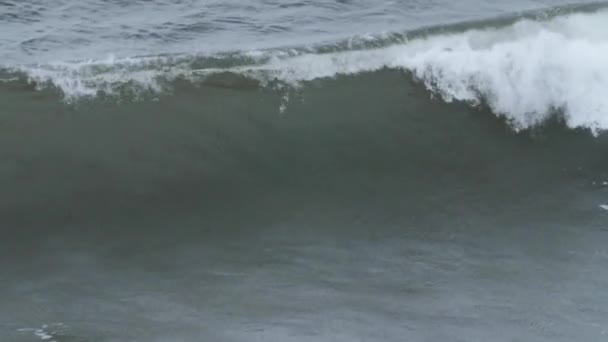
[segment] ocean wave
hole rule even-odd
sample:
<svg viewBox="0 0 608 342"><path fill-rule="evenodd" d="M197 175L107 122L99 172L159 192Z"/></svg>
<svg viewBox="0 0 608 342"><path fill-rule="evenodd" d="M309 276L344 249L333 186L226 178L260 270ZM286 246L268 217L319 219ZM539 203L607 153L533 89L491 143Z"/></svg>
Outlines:
<svg viewBox="0 0 608 342"><path fill-rule="evenodd" d="M424 84L429 91L447 101L463 101L475 106L482 104L509 121L516 130L536 126L558 112L570 128L585 127L596 133L608 129L608 98L604 95L608 88L608 11L599 8L596 12L571 13L543 18L521 18L508 24L480 26L450 31L436 29L411 35L392 34L363 37L331 45L273 50L241 52L210 56L174 55L41 64L34 66L12 66L4 71L3 79L13 83L15 77L41 88L58 89L68 101L76 98L126 92L154 94L171 91L173 82L179 79L195 83L222 84L233 87L282 85L296 88L310 81L376 71L386 69L405 71Z"/></svg>

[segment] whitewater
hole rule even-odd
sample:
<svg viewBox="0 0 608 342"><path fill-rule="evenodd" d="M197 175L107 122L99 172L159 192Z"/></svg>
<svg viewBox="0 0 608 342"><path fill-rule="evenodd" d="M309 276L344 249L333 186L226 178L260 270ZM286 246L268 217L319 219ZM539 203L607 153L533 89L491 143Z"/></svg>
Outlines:
<svg viewBox="0 0 608 342"><path fill-rule="evenodd" d="M276 88L278 83L295 89L303 82L376 71L386 68L405 71L424 84L430 92L447 101L464 101L474 106L482 104L489 106L497 115L506 117L517 130L533 127L556 115L563 117L569 127L589 129L596 134L608 127L608 99L603 95L608 87L608 65L605 58L608 48L608 11L601 10L591 13L568 13L547 18L523 18L497 27L490 21L447 33L436 29L432 33L392 34L361 36L328 45L243 51L213 55L198 54L121 58L111 57L105 60L45 63L6 67L4 82L16 81L20 75L39 88L51 86L59 89L69 101L84 96L95 96L100 93L111 94L127 85L137 92L147 91L158 92L171 91L168 83L177 79L201 82L215 74L235 74L258 81L263 88L271 83ZM217 68L218 61L231 66Z"/></svg>

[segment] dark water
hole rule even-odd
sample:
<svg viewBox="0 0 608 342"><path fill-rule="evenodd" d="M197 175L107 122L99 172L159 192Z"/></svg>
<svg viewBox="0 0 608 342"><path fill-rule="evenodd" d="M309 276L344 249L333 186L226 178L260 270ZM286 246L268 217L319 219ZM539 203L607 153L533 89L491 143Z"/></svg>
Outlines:
<svg viewBox="0 0 608 342"><path fill-rule="evenodd" d="M428 32L397 33L365 40L340 40L328 45L230 53L208 56L182 54L160 57L13 66L4 68L0 92L0 339L4 341L552 341L601 341L608 338L608 249L608 212L600 207L608 202L608 111L606 106L608 34L603 5L537 12L456 26L438 26Z"/></svg>

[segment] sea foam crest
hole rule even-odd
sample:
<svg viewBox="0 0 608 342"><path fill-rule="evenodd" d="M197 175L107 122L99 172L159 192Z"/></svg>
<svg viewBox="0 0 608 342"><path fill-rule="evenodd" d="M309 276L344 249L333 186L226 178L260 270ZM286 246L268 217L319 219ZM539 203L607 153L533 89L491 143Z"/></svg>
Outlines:
<svg viewBox="0 0 608 342"><path fill-rule="evenodd" d="M457 100L477 104L484 102L496 113L509 119L516 129L528 128L542 122L554 113L561 112L568 126L589 128L595 133L608 128L608 11L591 14L576 14L545 21L522 20L510 26L497 29L471 30L465 32L433 36L375 50L348 51L330 54L307 54L286 59L275 59L266 65L241 71L259 78L276 78L288 83L295 83L320 78L378 70L382 68L397 68L407 70L424 83L427 88L447 101Z"/></svg>
<svg viewBox="0 0 608 342"><path fill-rule="evenodd" d="M161 75L165 78L176 77L181 72L186 72L180 64L167 68L162 67L169 64L168 58L159 57L117 58L110 56L103 60L90 60L74 62L57 62L38 65L19 66L10 68L15 72L22 72L26 74L29 82L36 84L38 88L43 88L49 84L61 89L66 99L70 100L85 96L95 96L102 92L108 94L114 93L117 87L126 84L137 86L141 89L156 91L161 91L162 87L158 80Z"/></svg>
<svg viewBox="0 0 608 342"><path fill-rule="evenodd" d="M408 70L431 91L447 101L464 101L474 104L485 103L496 113L507 118L516 129L528 128L543 121L556 112L561 112L568 126L589 128L595 133L608 128L608 10L599 12L572 14L542 21L523 19L507 27L478 29L429 36L380 48L321 53L308 50L290 51L250 52L242 55L256 62L235 67L221 68L196 67L184 60L165 58L145 58L44 66L22 69L37 83L49 82L62 89L66 96L95 95L99 90L111 93L117 84L129 83L153 90L160 90L158 78L171 79L176 77L193 78L205 78L212 74L230 72L257 79L262 84L273 81L296 86L310 80L374 71L384 68Z"/></svg>
<svg viewBox="0 0 608 342"><path fill-rule="evenodd" d="M413 71L416 76L424 81L428 88L438 93L448 101L453 99L473 102L486 101L493 111L509 118L517 128L527 128L544 120L556 110L562 112L569 127L588 127L595 132L608 128L608 17L608 12L591 15L574 15L544 23L523 21L505 29L485 32L475 31L451 36L439 37L415 43L396 61L398 65Z"/></svg>

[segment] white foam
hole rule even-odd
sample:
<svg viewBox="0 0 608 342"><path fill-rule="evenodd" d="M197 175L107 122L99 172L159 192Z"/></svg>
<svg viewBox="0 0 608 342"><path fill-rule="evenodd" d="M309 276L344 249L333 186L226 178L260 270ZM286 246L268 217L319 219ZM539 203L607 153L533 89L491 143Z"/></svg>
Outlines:
<svg viewBox="0 0 608 342"><path fill-rule="evenodd" d="M188 73L188 66L182 61L169 57L153 57L117 58L110 56L103 60L90 60L74 62L57 62L37 65L17 66L9 69L15 72L24 72L28 77L29 81L36 84L39 89L43 88L50 84L61 89L67 100L80 97L95 96L102 92L106 94L113 94L119 86L127 84L138 87L139 90L147 90L155 92L160 92L164 90L162 85L159 81L159 77L168 80ZM132 91L138 91L134 87Z"/></svg>
<svg viewBox="0 0 608 342"><path fill-rule="evenodd" d="M595 13L574 14L545 21L522 20L512 25L501 28L470 30L459 33L437 35L376 49L327 53L299 52L291 50L286 53L273 52L269 54L253 51L245 55L271 59L262 65L244 66L238 68L191 70L188 65L172 64L169 69L153 59L121 60L109 60L103 63L58 64L25 70L35 82L51 82L62 89L67 96L95 95L100 90L111 94L116 84L130 82L155 91L163 90L157 79L160 75L166 79L177 76L190 77L203 76L220 71L230 71L256 78L263 83L276 80L296 86L305 81L391 68L408 70L425 84L427 88L447 101L465 101L475 105L485 101L496 114L507 118L516 129L528 128L541 122L557 111L562 112L568 127L587 127L595 133L608 128L608 12L603 11ZM112 71L104 71L104 65L113 65ZM145 67L147 62L155 67Z"/></svg>
<svg viewBox="0 0 608 342"><path fill-rule="evenodd" d="M527 128L537 124L556 111L562 111L569 127L586 127L595 132L608 128L608 28L608 11L591 14L579 14L562 17L543 22L524 20L505 28L484 30L472 30L461 33L437 36L374 50L352 51L329 54L309 54L283 59L275 59L265 66L242 70L260 78L274 78L290 83L376 70L387 67L409 70L431 90L447 101L459 100L477 104L484 100L497 114L507 117L516 129Z"/></svg>
<svg viewBox="0 0 608 342"><path fill-rule="evenodd" d="M41 340L51 342L57 341L54 339L58 332L65 330L67 327L62 323L55 323L51 324L44 324L39 328L22 328L17 331L24 332L31 332L35 336Z"/></svg>
<svg viewBox="0 0 608 342"><path fill-rule="evenodd" d="M476 103L483 98L495 112L507 116L517 128L526 128L545 120L549 114L557 110L563 111L567 124L571 127L587 127L595 131L608 128L608 72L608 12L591 15L576 15L557 19L544 23L524 21L505 29L483 32L475 31L453 36L441 37L418 43L420 52L406 55L402 61L403 65L425 81L426 85L440 94L447 100L457 99Z"/></svg>
<svg viewBox="0 0 608 342"><path fill-rule="evenodd" d="M604 210L608 211L608 204L603 204L598 206L600 207L600 208Z"/></svg>

